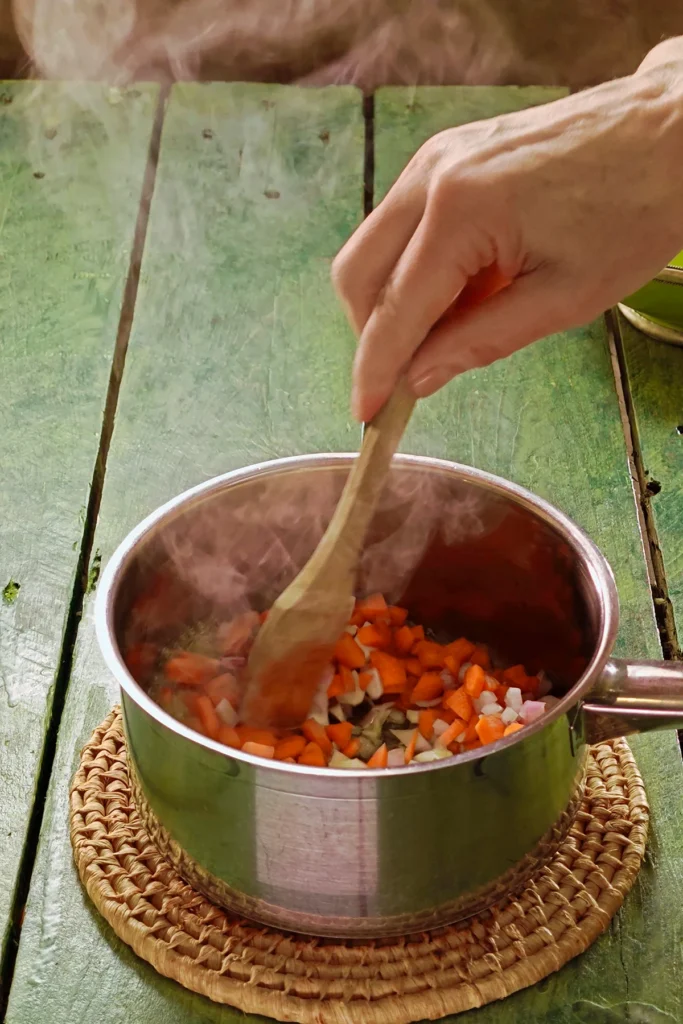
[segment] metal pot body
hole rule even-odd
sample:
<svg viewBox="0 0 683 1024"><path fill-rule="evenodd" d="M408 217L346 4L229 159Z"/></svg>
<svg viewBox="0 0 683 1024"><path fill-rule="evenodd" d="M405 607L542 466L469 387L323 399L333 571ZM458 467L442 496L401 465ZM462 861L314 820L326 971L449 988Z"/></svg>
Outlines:
<svg viewBox="0 0 683 1024"><path fill-rule="evenodd" d="M173 640L186 624L214 616L229 618L248 607L266 608L311 554L337 502L353 456L301 456L236 471L185 493L149 517L124 541L107 568L99 588L96 627L105 657L120 682L130 765L138 808L155 842L189 882L226 908L259 922L302 933L355 938L404 934L443 925L476 912L517 887L556 851L570 826L580 799L588 741L648 727L683 724L683 693L677 669L662 683L660 665L640 671L608 660L617 627L617 596L609 567L595 546L570 520L538 498L507 482L450 462L400 456L367 541L358 592L380 591L408 605L412 616L448 639L464 634L489 645L505 661L547 671L562 701L543 719L495 745L441 762L383 771L321 770L266 761L224 748L181 725L155 704L126 670L121 653L142 628L158 643ZM141 623L139 597L160 574L170 582ZM650 701L643 715L640 689Z"/></svg>

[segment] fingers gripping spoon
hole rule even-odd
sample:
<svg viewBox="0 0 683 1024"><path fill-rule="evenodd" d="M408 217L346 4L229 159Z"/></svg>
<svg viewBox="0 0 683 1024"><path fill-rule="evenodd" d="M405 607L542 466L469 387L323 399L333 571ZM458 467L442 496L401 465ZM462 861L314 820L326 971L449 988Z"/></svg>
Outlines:
<svg viewBox="0 0 683 1024"><path fill-rule="evenodd" d="M332 652L352 613L358 565L367 531L375 511L394 455L414 408L415 400L406 383L401 381L391 397L373 420L365 427L359 456L353 465L339 502L322 540L306 565L275 602L257 635L247 665L248 680L241 711L242 721L256 727L287 728L300 725L306 718Z"/></svg>

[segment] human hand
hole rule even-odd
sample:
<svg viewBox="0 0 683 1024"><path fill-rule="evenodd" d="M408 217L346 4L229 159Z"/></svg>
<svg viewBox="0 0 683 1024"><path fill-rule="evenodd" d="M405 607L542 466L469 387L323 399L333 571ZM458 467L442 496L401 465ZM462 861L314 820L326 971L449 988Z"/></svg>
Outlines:
<svg viewBox="0 0 683 1024"><path fill-rule="evenodd" d="M441 132L419 150L383 201L363 223L333 262L333 280L359 338L354 370L353 411L357 418L366 422L381 408L403 371L418 397L428 396L462 371L487 365L548 334L587 322L649 280L683 247L683 189L679 186L683 155L683 51L669 45L664 64L647 58L640 73L552 103ZM501 277L511 284L479 304L459 310L455 300L474 275L485 291L495 290Z"/></svg>

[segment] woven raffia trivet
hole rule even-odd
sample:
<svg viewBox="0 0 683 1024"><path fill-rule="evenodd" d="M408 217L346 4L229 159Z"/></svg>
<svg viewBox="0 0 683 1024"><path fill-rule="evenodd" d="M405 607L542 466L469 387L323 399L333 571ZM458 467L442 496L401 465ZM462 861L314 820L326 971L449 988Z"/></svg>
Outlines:
<svg viewBox="0 0 683 1024"><path fill-rule="evenodd" d="M643 858L649 814L642 781L627 743L618 740L595 747L591 754L583 803L569 835L554 858L521 893L488 912L459 925L405 938L364 943L304 938L256 926L225 913L185 883L160 855L143 827L132 800L120 711L117 707L96 730L84 750L71 792L71 835L77 867L90 897L119 937L162 974L215 1001L280 1020L314 1024L404 1024L454 1014L497 1000L539 981L585 950L606 928L633 884Z"/></svg>

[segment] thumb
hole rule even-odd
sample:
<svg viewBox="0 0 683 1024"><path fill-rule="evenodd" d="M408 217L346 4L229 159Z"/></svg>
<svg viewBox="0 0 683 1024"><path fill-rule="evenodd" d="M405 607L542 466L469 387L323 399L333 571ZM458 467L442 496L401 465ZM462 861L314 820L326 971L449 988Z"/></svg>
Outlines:
<svg viewBox="0 0 683 1024"><path fill-rule="evenodd" d="M428 397L454 377L465 371L486 366L551 333L570 326L572 319L569 297L557 283L554 271L545 267L516 279L512 284L476 305L463 310L458 304L434 327L418 350L408 371L408 381L417 397Z"/></svg>

